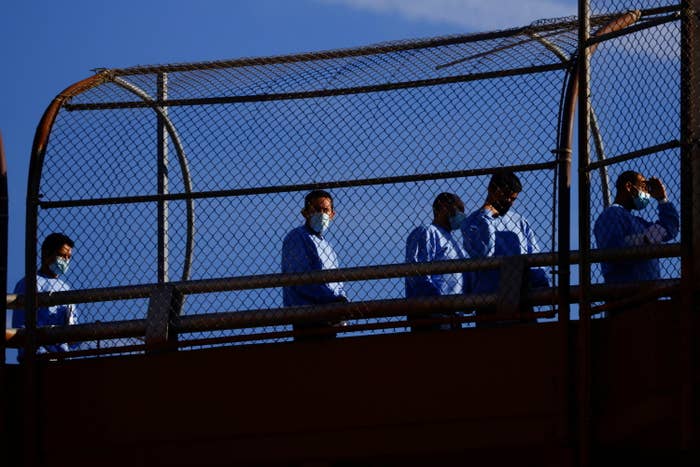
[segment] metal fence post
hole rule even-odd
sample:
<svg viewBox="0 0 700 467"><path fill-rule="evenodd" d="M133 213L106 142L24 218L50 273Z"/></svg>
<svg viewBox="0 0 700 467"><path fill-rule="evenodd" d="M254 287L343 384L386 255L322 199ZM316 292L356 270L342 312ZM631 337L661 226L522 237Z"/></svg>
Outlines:
<svg viewBox="0 0 700 467"><path fill-rule="evenodd" d="M158 283L168 282L169 278L168 263L168 201L161 198L158 203ZM158 195L162 196L168 193L168 134L165 125L163 116L157 114L157 179ZM167 99L167 73L159 73L157 79L157 98L160 103ZM167 114L167 108L163 108L162 112Z"/></svg>
<svg viewBox="0 0 700 467"><path fill-rule="evenodd" d="M579 267L579 281L581 289L579 304L579 321L576 358L578 378L576 379L577 393L577 410L578 466L583 467L590 465L591 398L591 379L590 290L591 277L590 256L590 227L591 223L590 202L590 174L588 170L589 158L589 138L591 109L590 104L589 63L591 50L587 45L590 35L590 6L588 0L580 0L579 5L579 17L577 73L579 82L578 93L578 144L579 172L578 176L579 240L579 249L581 256Z"/></svg>
<svg viewBox="0 0 700 467"><path fill-rule="evenodd" d="M682 310L680 332L681 350L684 361L684 370L681 385L681 445L686 451L697 445L698 438L696 417L699 411L697 403L698 396L697 371L698 351L697 336L699 325L698 315L700 311L700 287L698 283L698 270L700 263L700 119L697 114L700 110L700 48L697 44L700 27L700 0L683 0L682 5L681 28L681 113L680 117L681 133L681 226L682 260L681 264Z"/></svg>
<svg viewBox="0 0 700 467"><path fill-rule="evenodd" d="M5 291L7 289L7 263L8 241L8 200L7 169L2 136L0 132L0 258L2 258L0 265L0 283ZM0 434L3 434L0 444L0 455L4 458L10 458L7 449L7 437L6 402L8 395L5 370L6 358L6 343L5 336L2 336L0 344L0 394L2 394L2 407L0 407ZM3 298L0 302L0 319L4 328L7 318L7 301Z"/></svg>

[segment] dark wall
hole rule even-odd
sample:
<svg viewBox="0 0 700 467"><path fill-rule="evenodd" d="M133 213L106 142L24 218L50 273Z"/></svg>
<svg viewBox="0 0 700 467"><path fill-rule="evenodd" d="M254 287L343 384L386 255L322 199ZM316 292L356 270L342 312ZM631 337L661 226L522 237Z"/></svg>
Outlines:
<svg viewBox="0 0 700 467"><path fill-rule="evenodd" d="M468 329L458 332L389 335L338 339L320 343L293 343L187 351L154 355L46 363L40 372L41 458L49 466L242 465L284 465L309 463L348 465L421 465L435 462L480 465L568 465L576 453L566 431L576 420L567 419L566 401L571 389L563 375L566 365L563 334L556 323L496 329ZM657 446L661 450L677 449L679 437L678 367L668 362L678 360L677 325L673 309L663 304L593 323L593 421L595 448L608 449ZM9 412L16 427L19 412Z"/></svg>

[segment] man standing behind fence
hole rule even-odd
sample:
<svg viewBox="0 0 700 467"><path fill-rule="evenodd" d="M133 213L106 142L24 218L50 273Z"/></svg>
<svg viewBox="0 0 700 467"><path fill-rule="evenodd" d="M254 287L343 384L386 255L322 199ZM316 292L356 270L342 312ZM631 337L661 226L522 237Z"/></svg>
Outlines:
<svg viewBox="0 0 700 467"><path fill-rule="evenodd" d="M59 277L66 274L72 257L74 242L67 236L61 233L52 233L46 237L41 246L41 264L36 277L38 293L66 291L70 290L69 285ZM36 322L37 326L73 325L77 323L77 317L75 306L71 304L38 307ZM39 353L54 352L67 352L78 347L78 343L71 345L65 343L46 345L39 349ZM12 324L14 328L25 328L25 313L23 309L16 309L13 313ZM14 293L24 295L26 291L26 278L22 278L15 286ZM18 358L22 357L23 349L19 348Z"/></svg>
<svg viewBox="0 0 700 467"><path fill-rule="evenodd" d="M422 263L466 258L466 254L452 232L459 229L462 222L465 218L463 201L456 195L451 193L440 193L433 202L433 221L430 225L417 227L409 235L406 242L406 263ZM405 277L406 298L433 297L445 295L463 294L463 273L448 273ZM456 323L434 324L421 324L417 322L422 316L408 316L413 331L425 330L458 328L462 326ZM428 318L446 318L452 314L434 313L423 317Z"/></svg>
<svg viewBox="0 0 700 467"><path fill-rule="evenodd" d="M651 178L647 181L643 175L634 171L625 171L616 180L616 196L613 204L602 212L596 221L594 231L598 249L609 249L653 245L672 240L679 232L679 215L674 205L667 200L665 187L659 178ZM659 259L653 258L642 260L626 260L602 263L602 273L606 283L634 282L660 279ZM649 203L652 197L658 202L658 221L652 222L632 214L632 210L642 211Z"/></svg>
<svg viewBox="0 0 700 467"><path fill-rule="evenodd" d="M338 269L338 261L335 251L324 236L335 215L333 199L329 192L321 190L314 190L306 195L303 208L301 213L305 220L304 224L288 233L283 242L282 255L282 273L300 273L321 270ZM347 301L342 281L328 283L288 286L283 288L283 300L284 306L293 306L316 305ZM341 324L337 322L314 322L310 323L294 323L294 330L311 330ZM335 333L329 336L334 337Z"/></svg>
<svg viewBox="0 0 700 467"><path fill-rule="evenodd" d="M540 250L535 235L526 219L510 210L522 189L521 183L516 174L508 170L503 170L493 174L488 186L486 199L481 208L471 213L461 225L464 247L471 258L477 259L481 258L538 253ZM500 272L496 270L482 270L470 274L470 293L487 294L498 292L500 283ZM523 281L524 288L548 287L549 283L546 273L542 268L525 269Z"/></svg>

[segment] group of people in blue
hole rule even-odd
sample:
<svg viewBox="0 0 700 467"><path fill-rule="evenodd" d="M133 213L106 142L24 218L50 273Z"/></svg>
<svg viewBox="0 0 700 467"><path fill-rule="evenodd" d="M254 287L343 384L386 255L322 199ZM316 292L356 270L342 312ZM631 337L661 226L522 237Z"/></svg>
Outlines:
<svg viewBox="0 0 700 467"><path fill-rule="evenodd" d="M415 227L406 238L405 263L417 263L533 254L540 251L536 237L527 219L512 209L523 188L518 176L511 171L502 170L492 174L483 205L467 215L463 202L457 194L444 192L437 195L432 203L433 219L431 224ZM674 204L668 200L665 187L660 179L652 177L647 180L641 173L626 170L616 180L616 196L612 205L603 210L595 222L594 232L598 249L615 249L658 244L675 239L679 230L679 214ZM301 213L305 223L288 232L282 244L281 269L284 274L336 269L340 266L337 255L325 235L336 215L332 194L323 190L314 190L306 195ZM500 279L498 270L484 270L476 272L421 275L405 277L405 294L407 298L467 294L488 294L498 291ZM72 239L61 233L51 233L41 245L41 264L36 274L38 293L70 290L68 283L63 280L71 260L74 244ZM316 284L283 286L283 305L289 307L348 302L342 281ZM606 261L601 264L603 277L606 283L620 283L658 280L661 276L658 258ZM78 317L74 304L39 307L36 326L68 325L78 323ZM549 279L542 268L529 268L524 275L524 286L530 288L549 287ZM302 334L331 326L342 326L344 322L302 322L294 325L294 329ZM656 220L649 220L637 214L647 208L653 198L657 204ZM66 344L43 346L39 352L66 352L76 347ZM24 310L14 310L12 323L14 328L25 327ZM26 287L24 277L15 285L15 294L24 294ZM335 334L322 333L325 338ZM455 234L461 231L461 241Z"/></svg>
<svg viewBox="0 0 700 467"><path fill-rule="evenodd" d="M415 227L406 238L405 263L414 263L534 254L540 251L537 239L527 219L512 208L523 188L518 176L512 171L502 170L492 174L483 205L469 214L465 213L465 205L458 195L446 192L438 194L432 203L433 219L431 224ZM615 202L603 211L596 221L594 231L598 249L613 249L658 244L675 239L679 230L679 215L675 206L668 200L663 182L657 178L646 179L641 173L627 170L617 178ZM328 191L316 190L306 195L302 212L305 222L287 235L282 247L282 273L294 273L338 268L337 255L324 236L335 215L332 195ZM500 282L500 270L490 269L474 272L409 276L405 278L405 294L407 298L428 297L468 293L485 294L497 292ZM606 283L634 282L656 280L661 277L659 259L652 258L602 262L602 273ZM342 282L284 287L283 300L285 306L314 305L348 301ZM524 275L524 288L548 287L550 282L543 268L529 268ZM648 220L634 213L646 209L652 198L657 202L658 215L656 220ZM321 327L339 323L311 323L305 327ZM485 307L481 313L496 311ZM412 329L425 329L416 324ZM461 231L461 242L456 234Z"/></svg>

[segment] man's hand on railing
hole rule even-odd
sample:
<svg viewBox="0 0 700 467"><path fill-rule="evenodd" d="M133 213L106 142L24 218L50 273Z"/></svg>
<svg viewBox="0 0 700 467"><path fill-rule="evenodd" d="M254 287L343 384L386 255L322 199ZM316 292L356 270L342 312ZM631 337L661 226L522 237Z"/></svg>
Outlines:
<svg viewBox="0 0 700 467"><path fill-rule="evenodd" d="M7 328L5 331L5 340L6 344L10 344L11 347L14 342L16 336L17 336L18 329L14 328Z"/></svg>

